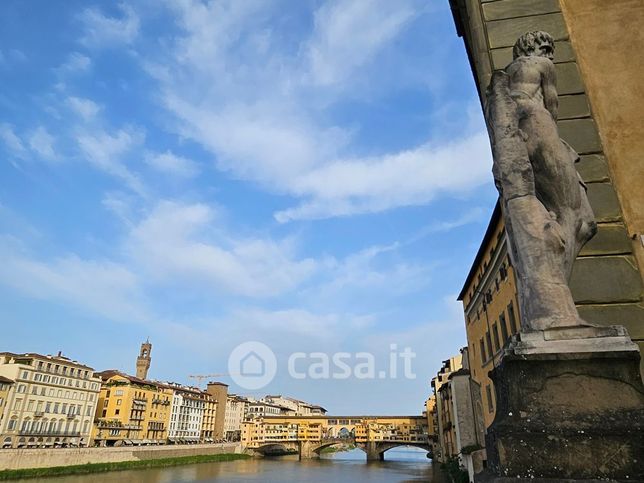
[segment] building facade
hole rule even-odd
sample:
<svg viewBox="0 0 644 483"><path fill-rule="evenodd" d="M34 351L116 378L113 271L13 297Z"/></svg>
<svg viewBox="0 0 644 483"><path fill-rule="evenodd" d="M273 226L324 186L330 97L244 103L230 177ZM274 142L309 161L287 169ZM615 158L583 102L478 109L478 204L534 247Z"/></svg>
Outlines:
<svg viewBox="0 0 644 483"><path fill-rule="evenodd" d="M208 382L206 392L211 395L216 405L213 438L216 441L222 441L225 437L225 418L228 390L228 385L220 382Z"/></svg>
<svg viewBox="0 0 644 483"><path fill-rule="evenodd" d="M92 368L72 360L59 354L54 356L29 353L21 354L2 352L0 356L0 375L6 381L3 385L4 389L0 394L4 402L0 406L3 411L0 421L0 441L3 447L23 448L30 447L89 446L91 437L93 416L96 408L101 379L96 377Z"/></svg>
<svg viewBox="0 0 644 483"><path fill-rule="evenodd" d="M240 441L242 433L242 423L245 421L249 402L246 398L233 394L227 395L224 424L224 438L228 441Z"/></svg>
<svg viewBox="0 0 644 483"><path fill-rule="evenodd" d="M169 426L168 439L171 443L189 443L193 444L201 441L201 433L205 409L206 409L206 395L201 391L197 389L174 384L166 385L173 390L172 407Z"/></svg>
<svg viewBox="0 0 644 483"><path fill-rule="evenodd" d="M453 441L455 440L453 428L450 422L452 419L450 413L451 409L449 405L445 405L444 398L441 397L441 389L443 385L447 383L450 374L457 371L462 368L462 355L460 354L451 357L444 361L440 370L430 383L436 400L437 428L437 433L438 445L434 449L434 457L437 461L444 462L455 455Z"/></svg>
<svg viewBox="0 0 644 483"><path fill-rule="evenodd" d="M111 446L151 444L165 444L167 440L174 390L166 385L142 379L113 370L109 370L99 373L102 380L102 384L96 409L94 428L94 444L98 446Z"/></svg>
<svg viewBox="0 0 644 483"><path fill-rule="evenodd" d="M515 274L507 252L507 237L499 203L497 202L484 237L458 299L463 303L467 341L468 364L472 379L480 386L484 408L483 413L486 428L494 419L496 404L494 386L488 374L499 363L502 348L510 338L520 330L520 322Z"/></svg>

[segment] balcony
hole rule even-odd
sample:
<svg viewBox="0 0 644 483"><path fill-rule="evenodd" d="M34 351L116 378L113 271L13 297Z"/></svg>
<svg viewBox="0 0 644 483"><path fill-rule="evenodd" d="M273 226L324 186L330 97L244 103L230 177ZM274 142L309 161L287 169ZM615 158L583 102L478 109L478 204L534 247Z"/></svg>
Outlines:
<svg viewBox="0 0 644 483"><path fill-rule="evenodd" d="M66 415L67 419L72 419L79 415L74 413L70 413Z"/></svg>
<svg viewBox="0 0 644 483"><path fill-rule="evenodd" d="M30 430L22 430L18 432L18 436L26 436L49 437L81 437L81 432L59 431L55 430L51 431L47 430L48 431Z"/></svg>
<svg viewBox="0 0 644 483"><path fill-rule="evenodd" d="M38 411L34 412L34 418L44 417L42 416L44 416L44 412L42 411Z"/></svg>

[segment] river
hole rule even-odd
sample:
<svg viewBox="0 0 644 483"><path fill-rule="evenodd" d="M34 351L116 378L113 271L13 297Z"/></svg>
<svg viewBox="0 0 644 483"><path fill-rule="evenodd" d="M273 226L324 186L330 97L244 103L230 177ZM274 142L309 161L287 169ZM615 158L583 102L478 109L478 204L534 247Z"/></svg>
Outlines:
<svg viewBox="0 0 644 483"><path fill-rule="evenodd" d="M56 483L173 483L196 482L204 483L217 482L259 482L266 483L279 482L334 483L364 481L373 483L420 482L445 483L439 471L435 471L425 452L404 448L397 448L388 451L385 455L387 461L367 463L364 452L358 449L339 453L326 454L318 460L298 461L296 456L241 460L228 462L205 463L176 467L121 471L88 475L20 480L25 482Z"/></svg>

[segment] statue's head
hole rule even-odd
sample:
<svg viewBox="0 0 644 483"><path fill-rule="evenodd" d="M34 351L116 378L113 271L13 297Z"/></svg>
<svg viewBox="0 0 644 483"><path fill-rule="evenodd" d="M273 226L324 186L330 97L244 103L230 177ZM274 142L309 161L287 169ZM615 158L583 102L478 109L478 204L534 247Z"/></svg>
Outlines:
<svg viewBox="0 0 644 483"><path fill-rule="evenodd" d="M534 31L532 32L527 32L518 39L514 45L513 50L513 59L522 56L541 56L553 60L554 58L554 39L549 33L542 31Z"/></svg>

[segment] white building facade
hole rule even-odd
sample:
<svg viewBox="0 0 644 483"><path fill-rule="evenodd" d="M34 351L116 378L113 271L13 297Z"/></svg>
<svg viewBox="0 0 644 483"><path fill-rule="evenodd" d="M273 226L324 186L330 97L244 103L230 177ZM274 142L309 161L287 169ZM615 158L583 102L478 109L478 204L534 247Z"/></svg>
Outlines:
<svg viewBox="0 0 644 483"><path fill-rule="evenodd" d="M176 385L170 385L174 390L168 435L168 440L172 443L180 444L185 443L199 443L201 438L201 432L206 402L200 391Z"/></svg>

